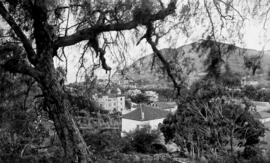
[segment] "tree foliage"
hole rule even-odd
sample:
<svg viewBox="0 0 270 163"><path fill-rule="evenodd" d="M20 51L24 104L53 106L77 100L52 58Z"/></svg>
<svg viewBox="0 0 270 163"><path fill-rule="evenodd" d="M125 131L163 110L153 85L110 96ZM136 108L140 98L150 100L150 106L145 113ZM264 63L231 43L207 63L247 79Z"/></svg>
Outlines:
<svg viewBox="0 0 270 163"><path fill-rule="evenodd" d="M149 103L150 102L149 97L145 95L142 93L132 96L130 96L131 101L135 103Z"/></svg>
<svg viewBox="0 0 270 163"><path fill-rule="evenodd" d="M5 72L0 67L0 78L1 82L0 89L0 115L1 119L0 124L1 129L0 132L0 160L4 161L14 160L20 156L22 157L26 156L30 157L34 157L38 155L37 152L40 146L43 146L44 141L49 135L49 131L45 125L48 119L44 119L47 115L41 110L42 104L42 99L34 97L41 93L34 81L30 78L23 75L17 75Z"/></svg>
<svg viewBox="0 0 270 163"><path fill-rule="evenodd" d="M126 134L128 135L124 138L128 140L130 144L127 146L126 145L127 150L129 147L129 151L135 151L141 153L158 153L160 150L164 152L165 151L166 153L166 149L164 149L164 146L160 148L155 148L155 144L159 144L160 134L159 130L153 130L150 128L152 127L147 125L140 128L137 128L129 133Z"/></svg>
<svg viewBox="0 0 270 163"><path fill-rule="evenodd" d="M194 86L184 100L179 103L178 109L175 115L171 115L165 120L161 129L167 141L173 140L184 149L188 151L191 155L199 157L202 155L217 155L226 152L233 153L236 146L241 146L245 147L254 146L259 143L259 138L264 135L265 130L263 124L254 118L253 113L254 111L252 105L247 101L238 97L231 97L229 92L222 86L210 81L205 81Z"/></svg>

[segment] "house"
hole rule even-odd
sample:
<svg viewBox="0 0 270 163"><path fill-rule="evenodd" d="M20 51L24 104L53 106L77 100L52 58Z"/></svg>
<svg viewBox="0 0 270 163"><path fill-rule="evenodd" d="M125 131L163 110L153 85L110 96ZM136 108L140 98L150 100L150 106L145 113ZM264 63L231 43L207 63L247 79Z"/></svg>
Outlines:
<svg viewBox="0 0 270 163"><path fill-rule="evenodd" d="M270 103L268 102L254 101L251 102L256 106L256 111L259 112L266 111L270 110Z"/></svg>
<svg viewBox="0 0 270 163"><path fill-rule="evenodd" d="M244 86L248 86L246 85L251 86L257 86L259 83L257 80L249 76L245 77L244 76L241 80L241 86L243 87Z"/></svg>
<svg viewBox="0 0 270 163"><path fill-rule="evenodd" d="M153 102L149 104L151 106L155 108L157 108L168 111L172 113L175 113L178 107L176 102L169 102L155 101L157 102Z"/></svg>
<svg viewBox="0 0 270 163"><path fill-rule="evenodd" d="M137 127L141 127L146 125L150 125L151 127L151 129L157 129L159 124L163 122L163 121L170 112L168 111L152 107L144 104L141 104L136 107L138 108L122 116L122 134L120 135L124 136L125 133L128 132L135 130Z"/></svg>
<svg viewBox="0 0 270 163"><path fill-rule="evenodd" d="M270 113L266 112L259 112L261 118L260 119L261 122L264 123L270 122Z"/></svg>
<svg viewBox="0 0 270 163"><path fill-rule="evenodd" d="M98 96L98 99L97 100L98 104L106 110L110 111L111 112L119 111L120 112L125 109L125 96L112 94L108 94L110 95L104 95Z"/></svg>
<svg viewBox="0 0 270 163"><path fill-rule="evenodd" d="M94 96L95 101L96 100L100 107L101 107L110 112L116 112L114 111L122 112L125 108L125 96L123 95L122 94L120 89L118 88L114 90L109 89L106 94L103 94ZM115 93L112 93L113 92Z"/></svg>
<svg viewBox="0 0 270 163"><path fill-rule="evenodd" d="M104 94L94 95L93 97L97 102L99 106L106 110L110 112L122 112L125 108L125 96L124 96L119 88L113 88L115 89L110 89Z"/></svg>
<svg viewBox="0 0 270 163"><path fill-rule="evenodd" d="M142 93L141 90L137 89L131 89L127 91L127 95L134 96L135 96Z"/></svg>
<svg viewBox="0 0 270 163"><path fill-rule="evenodd" d="M260 111L262 112L252 112L253 115L255 119L258 119L261 123L265 123L270 122L270 113L269 113L265 111Z"/></svg>
<svg viewBox="0 0 270 163"><path fill-rule="evenodd" d="M153 101L158 101L159 97L158 93L157 93L154 91L145 91L145 95L150 99L148 100L155 102Z"/></svg>

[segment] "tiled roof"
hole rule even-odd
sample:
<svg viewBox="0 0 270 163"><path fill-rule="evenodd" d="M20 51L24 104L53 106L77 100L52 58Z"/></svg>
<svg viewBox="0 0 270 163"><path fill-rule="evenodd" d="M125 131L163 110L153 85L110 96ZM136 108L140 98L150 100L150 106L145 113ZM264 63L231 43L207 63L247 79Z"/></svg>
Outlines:
<svg viewBox="0 0 270 163"><path fill-rule="evenodd" d="M156 104L158 108L163 109L168 109L173 108L178 105L174 102L153 102L153 104Z"/></svg>
<svg viewBox="0 0 270 163"><path fill-rule="evenodd" d="M270 118L270 113L266 112L259 112L260 115L262 119L269 118Z"/></svg>
<svg viewBox="0 0 270 163"><path fill-rule="evenodd" d="M253 116L257 119L263 119L270 118L270 113L262 111L263 112L259 112L255 111L256 112L251 112Z"/></svg>
<svg viewBox="0 0 270 163"><path fill-rule="evenodd" d="M166 118L166 116L171 112L163 110L156 108L151 107L143 104L140 104L137 109L128 113L128 114L123 115L123 119L127 119L139 121L146 121L153 120L157 119Z"/></svg>
<svg viewBox="0 0 270 163"><path fill-rule="evenodd" d="M101 98L105 96L108 96L108 98L113 98L120 97L124 97L124 95L110 94L100 94L99 93L98 98Z"/></svg>

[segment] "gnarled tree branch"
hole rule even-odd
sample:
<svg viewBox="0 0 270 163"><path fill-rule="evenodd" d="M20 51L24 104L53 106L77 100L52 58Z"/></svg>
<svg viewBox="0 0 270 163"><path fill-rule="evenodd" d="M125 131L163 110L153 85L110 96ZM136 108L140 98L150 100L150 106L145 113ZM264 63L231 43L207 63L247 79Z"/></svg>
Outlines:
<svg viewBox="0 0 270 163"><path fill-rule="evenodd" d="M146 34L142 37L146 38L147 41L150 45L154 53L159 59L162 63L165 68L168 75L172 81L174 86L177 90L177 95L180 95L180 91L182 87L181 88L181 84L177 82L171 71L170 65L169 64L165 58L163 56L156 46L156 43L152 40L152 36L151 33L153 33L153 25L150 23L147 27L147 29Z"/></svg>
<svg viewBox="0 0 270 163"><path fill-rule="evenodd" d="M95 50L97 57L98 55L101 62L102 67L105 71L106 69L106 72L111 70L111 67L108 66L106 62L105 55L105 50L101 48L100 48L97 36L96 37L89 40L89 45Z"/></svg>
<svg viewBox="0 0 270 163"><path fill-rule="evenodd" d="M143 20L143 22L138 21L134 19L128 22L121 23L107 24L98 24L90 28L82 29L71 35L63 37L60 37L56 40L55 45L56 47L69 46L85 40L89 40L89 37L93 35L97 35L103 32L117 31L128 30L133 29L140 25L144 25L150 22L161 20L165 19L166 17L174 12L176 8L176 0L171 0L167 7L167 8L162 9L158 12L154 14L150 15L147 16L147 19Z"/></svg>

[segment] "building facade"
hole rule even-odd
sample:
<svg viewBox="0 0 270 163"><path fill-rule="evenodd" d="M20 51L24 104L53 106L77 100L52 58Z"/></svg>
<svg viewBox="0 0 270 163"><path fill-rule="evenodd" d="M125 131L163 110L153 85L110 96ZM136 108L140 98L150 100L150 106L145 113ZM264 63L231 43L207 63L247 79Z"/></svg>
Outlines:
<svg viewBox="0 0 270 163"><path fill-rule="evenodd" d="M125 108L125 96L121 95L102 95L97 98L97 101L100 106L106 110L108 110L110 112L117 112L115 111L122 112Z"/></svg>

